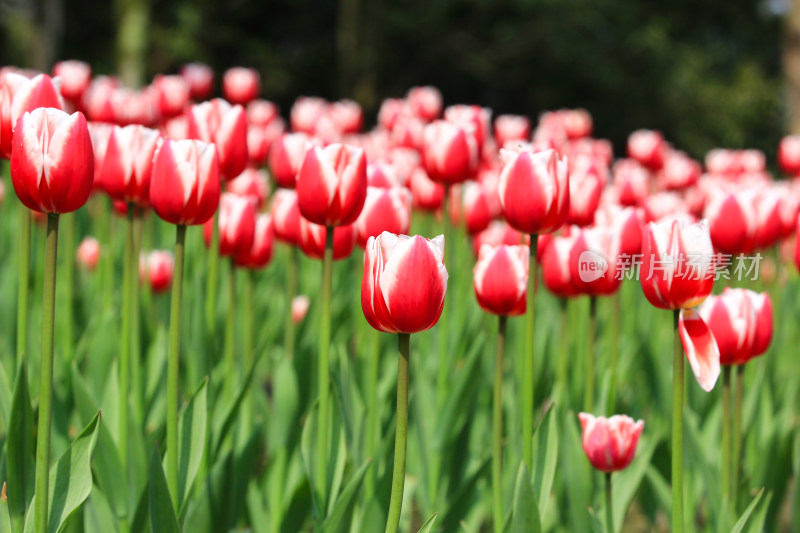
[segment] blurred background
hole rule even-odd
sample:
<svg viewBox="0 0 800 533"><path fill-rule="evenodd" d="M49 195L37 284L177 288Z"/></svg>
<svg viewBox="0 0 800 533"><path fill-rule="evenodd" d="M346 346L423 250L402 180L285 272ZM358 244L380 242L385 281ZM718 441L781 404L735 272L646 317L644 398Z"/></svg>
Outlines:
<svg viewBox="0 0 800 533"><path fill-rule="evenodd" d="M774 168L776 146L784 132L800 133L800 5L795 0L673 0L665 3L646 0L272 0L265 2L250 0L113 0L1 0L0 63L49 70L58 59L79 59L89 62L96 73L119 74L128 85L146 84L157 73L175 73L184 62L206 61L218 74L234 64L256 68L262 74L262 97L278 102L285 116L296 96L351 97L363 105L369 127L383 98L403 95L412 85L433 84L441 89L446 103L474 103L491 107L495 113L519 113L535 118L542 110L583 106L593 114L597 136L611 138L619 154L629 133L641 127L660 129L668 139L697 158L715 146L762 148Z"/></svg>

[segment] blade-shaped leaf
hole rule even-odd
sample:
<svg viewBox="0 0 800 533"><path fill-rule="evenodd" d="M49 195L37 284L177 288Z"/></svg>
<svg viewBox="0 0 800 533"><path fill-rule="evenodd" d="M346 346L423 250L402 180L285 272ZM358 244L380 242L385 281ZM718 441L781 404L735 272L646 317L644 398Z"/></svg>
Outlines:
<svg viewBox="0 0 800 533"><path fill-rule="evenodd" d="M233 426L244 398L250 390L256 367L258 365L262 351L256 356L243 381L240 385L240 388L233 400L222 413L219 418L215 418L214 427L213 440L214 444L211 448L215 455L219 453L219 450L228 434Z"/></svg>
<svg viewBox="0 0 800 533"><path fill-rule="evenodd" d="M614 531L620 531L629 506L641 483L650 463L655 450L661 439L660 434L653 437L646 436L640 441L637 452L632 464L627 468L614 476L613 507Z"/></svg>
<svg viewBox="0 0 800 533"><path fill-rule="evenodd" d="M744 529L747 524L750 517L763 496L765 490L766 489L762 488L748 506L739 518L730 533L741 533Z"/></svg>
<svg viewBox="0 0 800 533"><path fill-rule="evenodd" d="M420 528L417 533L429 533L431 532L437 517L439 513L434 513Z"/></svg>
<svg viewBox="0 0 800 533"><path fill-rule="evenodd" d="M539 515L544 519L548 511L548 504L551 500L550 493L552 489L558 457L558 428L557 417L552 414L556 409L555 405L548 410L545 418L539 426L534 437L534 458L533 485L539 498Z"/></svg>
<svg viewBox="0 0 800 533"><path fill-rule="evenodd" d="M178 482L179 506L182 507L198 472L205 452L207 411L207 388L208 380L204 379L180 415L178 425Z"/></svg>
<svg viewBox="0 0 800 533"><path fill-rule="evenodd" d="M60 531L67 520L87 498L92 488L91 460L99 433L101 415L99 412L78 436L51 469L49 475L49 509L47 529L47 533L56 533ZM34 532L34 510L36 498L34 493L25 522L24 533Z"/></svg>
<svg viewBox="0 0 800 533"><path fill-rule="evenodd" d="M518 472L515 486L510 533L541 533L541 523L538 508L538 503L530 482L531 477L525 464L521 462Z"/></svg>
<svg viewBox="0 0 800 533"><path fill-rule="evenodd" d="M35 448L34 432L36 421L30 401L26 368L23 362L17 376L14 388L7 443L7 455L6 460L8 509L10 513L12 523L24 523L25 512L30 502L34 492Z"/></svg>
<svg viewBox="0 0 800 533"><path fill-rule="evenodd" d="M353 509L357 500L357 496L363 482L366 473L372 462L368 460L355 472L337 500L330 514L323 523L320 533L344 533L349 530Z"/></svg>
<svg viewBox="0 0 800 533"><path fill-rule="evenodd" d="M180 533L176 515L169 492L158 447L154 447L149 469L149 485L148 492L149 520L151 533Z"/></svg>

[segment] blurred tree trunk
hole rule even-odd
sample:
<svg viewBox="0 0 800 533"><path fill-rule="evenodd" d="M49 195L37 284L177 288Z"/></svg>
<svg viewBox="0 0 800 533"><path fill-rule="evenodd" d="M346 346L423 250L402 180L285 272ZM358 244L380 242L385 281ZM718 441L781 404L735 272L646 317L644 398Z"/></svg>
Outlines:
<svg viewBox="0 0 800 533"><path fill-rule="evenodd" d="M339 75L339 92L342 97L352 96L359 72L359 27L360 23L359 16L359 0L339 0L339 6L337 36L337 44Z"/></svg>
<svg viewBox="0 0 800 533"><path fill-rule="evenodd" d="M118 73L123 83L128 87L139 88L145 82L145 70L147 47L147 30L149 23L149 0L116 0L115 5L117 21L117 63Z"/></svg>
<svg viewBox="0 0 800 533"><path fill-rule="evenodd" d="M373 0L362 7L360 0L339 0L339 8L337 30L337 45L339 88L339 97L352 98L359 102L368 113L377 110L378 100L374 62L377 60L380 31L380 17L371 15L380 15L380 0Z"/></svg>
<svg viewBox="0 0 800 533"><path fill-rule="evenodd" d="M787 127L790 133L796 134L800 132L800 0L790 0L787 4L788 10L785 16L784 43L783 48L783 68L786 81L787 101Z"/></svg>
<svg viewBox="0 0 800 533"><path fill-rule="evenodd" d="M58 55L63 33L64 17L63 0L31 0L20 4L18 8L5 10L3 23L10 36L10 42L19 43L18 54L12 56L19 66L35 69L44 72L50 72Z"/></svg>

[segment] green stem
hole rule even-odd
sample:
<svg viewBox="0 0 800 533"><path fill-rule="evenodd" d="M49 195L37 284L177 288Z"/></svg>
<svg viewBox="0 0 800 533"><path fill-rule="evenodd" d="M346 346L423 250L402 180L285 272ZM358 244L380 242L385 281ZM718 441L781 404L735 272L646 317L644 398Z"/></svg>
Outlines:
<svg viewBox="0 0 800 533"><path fill-rule="evenodd" d="M99 202L97 225L99 237L101 244L101 257L103 304L105 310L111 310L113 302L113 278L114 262L112 248L113 250L111 231L111 207L108 199L103 195L98 195L98 204Z"/></svg>
<svg viewBox="0 0 800 533"><path fill-rule="evenodd" d="M595 378L595 359L596 329L597 297L591 296L589 302L589 316L587 332L586 367L585 372L586 380L584 392L584 401L583 410L588 413L593 412L594 400Z"/></svg>
<svg viewBox="0 0 800 533"><path fill-rule="evenodd" d="M530 234L530 264L527 294L528 302L528 321L526 327L525 349L521 352L523 356L523 381L521 389L522 393L521 400L523 452L523 459L528 468L532 468L533 455L532 450L533 420L535 395L534 387L535 375L534 355L535 327L535 304L537 269L537 241L539 237L535 234Z"/></svg>
<svg viewBox="0 0 800 533"><path fill-rule="evenodd" d="M332 288L332 268L333 258L334 228L329 226L326 230L326 245L324 253L322 269L322 287L319 344L318 379L319 414L318 419L316 475L317 479L317 489L320 502L326 502L327 488L328 434L329 368L329 355L331 336L331 321L330 312ZM320 511L324 517L326 505L323 505Z"/></svg>
<svg viewBox="0 0 800 533"><path fill-rule="evenodd" d="M131 343L132 279L132 262L134 239L133 206L129 203L126 218L126 234L123 265L123 292L121 318L119 373L120 384L119 391L119 452L126 481L128 474L128 439L130 380L131 363L130 359ZM128 484L123 482L124 487Z"/></svg>
<svg viewBox="0 0 800 533"><path fill-rule="evenodd" d="M64 265L63 279L64 287L64 295L65 305L63 306L65 327L64 331L63 352L63 358L67 365L71 364L74 353L74 288L75 252L76 248L75 241L75 213L65 214L62 220L63 245L67 255Z"/></svg>
<svg viewBox="0 0 800 533"><path fill-rule="evenodd" d="M42 346L40 376L40 390L35 475L35 491L36 497L34 521L35 533L45 533L48 529L49 470L52 412L53 387L54 321L56 274L59 213L47 213L47 228L43 296Z"/></svg>
<svg viewBox="0 0 800 533"><path fill-rule="evenodd" d="M228 400L232 399L236 390L236 372L237 368L235 359L236 335L235 327L236 323L235 319L236 307L236 268L231 260L228 276L228 308L225 319L225 331L223 356L226 370L225 387L227 391L224 397Z"/></svg>
<svg viewBox="0 0 800 533"><path fill-rule="evenodd" d="M286 355L290 359L294 356L295 346L295 333L296 327L292 315L292 303L297 294L298 277L297 273L298 269L298 250L296 245L289 245L289 264L287 284L287 293L288 300L286 320L285 345Z"/></svg>
<svg viewBox="0 0 800 533"><path fill-rule="evenodd" d="M742 428L744 381L744 365L738 365L736 368L736 386L734 398L733 429L732 464L731 471L731 496L732 508L735 514L738 509L738 500L741 463L742 442Z"/></svg>
<svg viewBox="0 0 800 533"><path fill-rule="evenodd" d="M244 367L245 371L248 371L252 365L255 357L254 350L254 285L255 271L247 269L244 273L244 301L242 321L243 337ZM242 432L246 439L249 435L252 428L253 415L254 411L253 404L253 387L251 386L242 406L242 418L243 428Z"/></svg>
<svg viewBox="0 0 800 533"><path fill-rule="evenodd" d="M20 233L18 270L19 274L18 289L17 340L17 368L19 368L27 351L29 286L30 282L31 233L31 213L28 208L20 206Z"/></svg>
<svg viewBox="0 0 800 533"><path fill-rule="evenodd" d="M378 420L378 415L379 409L378 400L377 385L379 377L380 361L380 352L379 347L380 335L378 331L370 328L370 348L368 356L367 397L368 401L367 406L368 410L367 419L367 433L365 455L374 460L375 449L380 430ZM376 465L367 472L365 483L365 493L368 499L374 494Z"/></svg>
<svg viewBox="0 0 800 533"><path fill-rule="evenodd" d="M674 320L673 388L672 450L671 467L672 495L672 515L673 533L683 533L684 527L683 502L683 414L684 392L684 355L678 328L679 324L680 310L673 310Z"/></svg>
<svg viewBox="0 0 800 533"><path fill-rule="evenodd" d="M385 533L397 533L399 526L403 498L406 464L406 457L408 418L409 377L409 344L410 334L399 333L398 338L398 368L396 422L395 451L390 503Z"/></svg>
<svg viewBox="0 0 800 533"><path fill-rule="evenodd" d="M612 473L608 471L605 475L605 481L606 511L606 527L607 533L614 533L613 520L613 511L612 488Z"/></svg>
<svg viewBox="0 0 800 533"><path fill-rule="evenodd" d="M217 301L219 278L219 243L218 212L214 216L212 222L212 231L211 242L208 251L208 273L206 291L206 323L207 333L210 340L215 340L216 323Z"/></svg>
<svg viewBox="0 0 800 533"><path fill-rule="evenodd" d="M560 337L558 358L556 366L558 388L564 401L569 397L568 370L569 344L570 335L568 334L569 328L569 319L568 312L569 300L566 298L559 299L560 317L560 326L558 334Z"/></svg>
<svg viewBox="0 0 800 533"><path fill-rule="evenodd" d="M492 471L493 505L494 531L498 533L502 533L504 521L502 481L502 443L503 411L502 396L505 344L507 317L502 314L499 319L497 348L495 362L494 390L493 399L493 448Z"/></svg>
<svg viewBox="0 0 800 533"><path fill-rule="evenodd" d="M171 297L169 343L167 378L167 484L174 508L179 510L178 479L178 418L180 342L182 295L186 225L177 225L176 242L174 258L174 274Z"/></svg>
<svg viewBox="0 0 800 533"><path fill-rule="evenodd" d="M610 364L611 370L610 383L606 414L611 417L616 411L616 394L619 352L620 348L621 312L621 296L619 290L612 295L612 312L611 323L612 321L611 336Z"/></svg>
<svg viewBox="0 0 800 533"><path fill-rule="evenodd" d="M141 356L141 313L140 302L141 288L139 276L139 257L142 243L143 221L142 216L134 215L134 238L131 259L130 257L131 311L131 352L130 361L131 377L132 401L134 416L137 423L141 422L142 415L141 410L144 392L142 383L141 368L142 363Z"/></svg>
<svg viewBox="0 0 800 533"><path fill-rule="evenodd" d="M731 369L731 365L723 365L722 411L722 469L721 476L723 504L729 501L730 497L731 481L730 475L731 463L731 400L730 391Z"/></svg>

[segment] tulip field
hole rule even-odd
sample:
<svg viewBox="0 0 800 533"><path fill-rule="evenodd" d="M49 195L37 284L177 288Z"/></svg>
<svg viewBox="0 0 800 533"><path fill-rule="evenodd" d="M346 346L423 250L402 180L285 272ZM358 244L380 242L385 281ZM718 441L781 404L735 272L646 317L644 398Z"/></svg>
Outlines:
<svg viewBox="0 0 800 533"><path fill-rule="evenodd" d="M632 132L625 147L612 147L584 109L541 110L540 116L499 115L477 105L453 105L434 87L413 87L406 95L384 100L377 117L365 117L358 103L301 96L285 113L261 96L258 72L239 67L225 71L218 96L212 69L196 62L141 89L128 88L79 61L65 61L49 75L5 66L0 72L0 458L0 533L315 533L800 532L800 312L800 241L795 243L800 212L800 136L787 136L772 153L718 148L697 161L654 129Z"/></svg>

